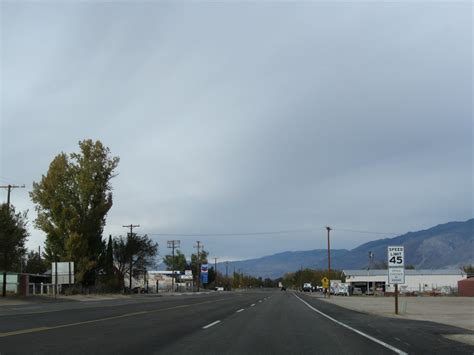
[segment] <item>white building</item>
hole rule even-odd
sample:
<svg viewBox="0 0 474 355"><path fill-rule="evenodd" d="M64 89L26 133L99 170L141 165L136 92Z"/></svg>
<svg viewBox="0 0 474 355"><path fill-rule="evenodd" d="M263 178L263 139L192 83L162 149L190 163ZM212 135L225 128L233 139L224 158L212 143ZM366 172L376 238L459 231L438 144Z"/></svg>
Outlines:
<svg viewBox="0 0 474 355"><path fill-rule="evenodd" d="M173 290L173 284L174 286L174 290L182 292L185 291L192 291L194 286L193 280L193 276L191 270L186 270L183 274L179 271L148 271L146 281L148 288L150 292L169 292ZM173 274L175 275L174 280L173 279Z"/></svg>
<svg viewBox="0 0 474 355"><path fill-rule="evenodd" d="M423 292L438 291L446 293L457 290L457 282L467 278L467 274L460 269L428 269L412 270L405 270L405 283L398 286L401 293L408 292ZM370 293L377 292L394 292L394 285L388 285L388 270L368 270L361 269L357 270L342 270L346 278L346 283L348 283L354 288L359 289L365 294L369 288Z"/></svg>

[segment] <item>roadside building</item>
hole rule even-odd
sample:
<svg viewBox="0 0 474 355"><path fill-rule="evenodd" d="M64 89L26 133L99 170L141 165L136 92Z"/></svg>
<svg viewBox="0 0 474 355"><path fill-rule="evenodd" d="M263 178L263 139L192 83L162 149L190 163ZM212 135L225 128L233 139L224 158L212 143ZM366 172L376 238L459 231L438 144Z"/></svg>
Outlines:
<svg viewBox="0 0 474 355"><path fill-rule="evenodd" d="M182 292L188 291L192 291L194 286L193 277L191 270L187 270L183 273L179 271L171 271L168 270L164 271L147 271L147 280L148 288L149 292L171 292L174 284L175 289L175 291ZM174 282L173 284L173 274L174 276Z"/></svg>
<svg viewBox="0 0 474 355"><path fill-rule="evenodd" d="M458 281L458 294L459 296L468 297L474 297L474 277L473 277Z"/></svg>
<svg viewBox="0 0 474 355"><path fill-rule="evenodd" d="M429 269L411 270L405 270L405 283L398 286L401 293L414 292L420 293L427 292L452 293L457 291L458 285L458 281L466 279L467 277L466 273L459 269ZM356 293L370 294L377 293L394 292L394 285L388 285L388 270L374 270L360 269L358 270L343 270L347 282Z"/></svg>
<svg viewBox="0 0 474 355"><path fill-rule="evenodd" d="M7 294L25 296L39 294L47 294L52 293L51 276L46 274L33 274L23 273L7 272L6 283L6 290ZM0 278L0 288L3 284L3 273L1 273Z"/></svg>

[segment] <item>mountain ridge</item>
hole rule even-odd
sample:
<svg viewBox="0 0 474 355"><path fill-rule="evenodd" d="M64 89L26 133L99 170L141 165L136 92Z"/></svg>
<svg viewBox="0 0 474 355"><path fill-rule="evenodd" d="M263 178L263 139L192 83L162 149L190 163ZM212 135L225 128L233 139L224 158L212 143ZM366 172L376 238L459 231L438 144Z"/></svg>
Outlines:
<svg viewBox="0 0 474 355"><path fill-rule="evenodd" d="M386 261L387 245L405 245L405 265L412 265L416 268L432 269L437 268L451 268L474 263L474 218L466 221L456 221L439 224L433 227L413 232L413 231L391 238L382 238L364 243L352 249L331 249L331 266L336 269L352 268L367 268L369 263L368 256L369 251L375 254L374 262L382 263ZM327 267L327 249L314 249L305 251L285 251L274 254L252 259L228 262L229 274L234 270L262 278L275 278L283 276L286 272L293 272L301 268L312 268L323 269ZM225 263L218 263L219 270L225 267Z"/></svg>

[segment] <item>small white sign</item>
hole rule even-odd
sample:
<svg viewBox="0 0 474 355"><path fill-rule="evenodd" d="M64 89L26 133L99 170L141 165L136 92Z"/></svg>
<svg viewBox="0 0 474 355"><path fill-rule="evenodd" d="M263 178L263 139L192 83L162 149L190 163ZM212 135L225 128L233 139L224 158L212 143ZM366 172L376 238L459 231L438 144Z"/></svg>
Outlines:
<svg viewBox="0 0 474 355"><path fill-rule="evenodd" d="M402 246L388 246L388 266L389 268L396 267L404 267L404 247Z"/></svg>
<svg viewBox="0 0 474 355"><path fill-rule="evenodd" d="M391 267L388 271L388 284L404 284L405 282L405 277L404 268L395 267Z"/></svg>

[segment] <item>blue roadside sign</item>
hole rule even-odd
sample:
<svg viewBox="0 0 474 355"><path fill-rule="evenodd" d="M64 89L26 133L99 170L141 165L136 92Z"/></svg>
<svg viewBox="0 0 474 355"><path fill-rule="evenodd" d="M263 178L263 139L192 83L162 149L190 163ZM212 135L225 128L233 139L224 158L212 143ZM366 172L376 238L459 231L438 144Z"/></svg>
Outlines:
<svg viewBox="0 0 474 355"><path fill-rule="evenodd" d="M201 267L201 283L203 284L207 284L208 282L208 264L202 264Z"/></svg>

